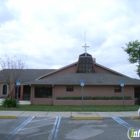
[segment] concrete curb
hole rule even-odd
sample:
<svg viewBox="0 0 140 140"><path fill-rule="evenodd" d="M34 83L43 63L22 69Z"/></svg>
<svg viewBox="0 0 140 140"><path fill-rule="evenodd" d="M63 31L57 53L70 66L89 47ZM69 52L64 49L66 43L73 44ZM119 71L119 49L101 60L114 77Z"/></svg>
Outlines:
<svg viewBox="0 0 140 140"><path fill-rule="evenodd" d="M140 119L140 116L131 116L131 119Z"/></svg>
<svg viewBox="0 0 140 140"><path fill-rule="evenodd" d="M19 117L15 116L0 116L0 119L17 119Z"/></svg>
<svg viewBox="0 0 140 140"><path fill-rule="evenodd" d="M72 120L103 120L103 118L101 117L73 117L72 115Z"/></svg>

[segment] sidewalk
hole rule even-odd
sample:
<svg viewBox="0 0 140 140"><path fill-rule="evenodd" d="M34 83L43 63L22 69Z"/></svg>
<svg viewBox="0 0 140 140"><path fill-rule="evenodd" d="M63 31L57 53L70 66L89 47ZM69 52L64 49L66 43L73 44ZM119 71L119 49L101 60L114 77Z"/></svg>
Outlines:
<svg viewBox="0 0 140 140"><path fill-rule="evenodd" d="M138 116L137 111L121 112L49 112L45 111L47 112L39 111L0 111L0 116L18 116L16 117L23 116L30 116L45 117L111 117L115 116L120 117L125 117Z"/></svg>
<svg viewBox="0 0 140 140"><path fill-rule="evenodd" d="M133 111L121 112L53 112L47 111L49 112L45 111L47 112L39 111L0 111L0 116L15 116L19 117L20 116L30 116L45 117L115 117L113 116L121 117L125 117L138 116L138 115L137 111ZM25 104L23 105L28 104L26 105L30 104L30 101L20 101L20 104ZM0 99L0 106L1 104L3 100L4 99Z"/></svg>

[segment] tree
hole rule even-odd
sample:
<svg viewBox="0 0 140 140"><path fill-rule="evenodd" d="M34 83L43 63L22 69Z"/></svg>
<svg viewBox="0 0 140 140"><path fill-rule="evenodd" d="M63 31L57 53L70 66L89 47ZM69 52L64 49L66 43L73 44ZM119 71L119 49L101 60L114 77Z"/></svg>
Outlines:
<svg viewBox="0 0 140 140"><path fill-rule="evenodd" d="M129 55L129 59L128 59L130 63L138 63L136 71L140 78L140 42L137 40L134 41L130 42L125 45L128 47L124 48L123 48L125 52Z"/></svg>
<svg viewBox="0 0 140 140"><path fill-rule="evenodd" d="M25 67L25 63L22 58L23 57L19 57L15 56L13 57L5 56L5 58L0 58L1 74L3 75L1 75L3 79L4 83L8 85L8 92L7 96L11 98L12 99L15 89L16 85L16 80L19 79L22 74L23 68Z"/></svg>

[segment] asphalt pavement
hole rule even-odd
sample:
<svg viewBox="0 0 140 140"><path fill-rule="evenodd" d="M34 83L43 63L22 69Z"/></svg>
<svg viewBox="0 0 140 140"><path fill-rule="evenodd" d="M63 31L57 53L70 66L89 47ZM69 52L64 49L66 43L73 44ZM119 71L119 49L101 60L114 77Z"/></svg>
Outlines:
<svg viewBox="0 0 140 140"><path fill-rule="evenodd" d="M52 140L92 140L94 139L99 140L106 139L110 140L114 139L115 140L126 140L130 139L132 134L131 130L134 130L134 133L140 131L140 118L136 119L132 119L131 117L134 116L138 116L138 111L116 112L75 112L71 111L67 112L40 111L0 111L0 139L5 140L9 140L13 139L18 140L47 140L45 139ZM20 101L20 104L30 104L30 102L28 101ZM133 139L136 140L140 138L140 136L133 135ZM71 118L77 118L80 120L76 121ZM1 117L3 117L6 119L1 119ZM19 119L14 119L14 117L18 118ZM81 118L85 118L82 121ZM98 118L102 118L101 120ZM91 120L89 119L94 118Z"/></svg>
<svg viewBox="0 0 140 140"><path fill-rule="evenodd" d="M105 118L102 120L72 120L71 118L55 117L37 117L31 116L29 117L18 117L18 119L0 119L0 139L3 140L12 140L10 139L17 140L68 140L105 140L103 139L110 140L127 140L131 138L134 140L138 140L140 139L140 135L135 135L139 133L140 129L140 120L132 120L131 118L121 117L113 117Z"/></svg>

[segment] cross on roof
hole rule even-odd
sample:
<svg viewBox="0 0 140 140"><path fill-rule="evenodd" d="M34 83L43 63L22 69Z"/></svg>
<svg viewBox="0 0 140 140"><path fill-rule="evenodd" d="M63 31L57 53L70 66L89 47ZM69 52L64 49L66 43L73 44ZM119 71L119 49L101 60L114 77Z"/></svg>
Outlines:
<svg viewBox="0 0 140 140"><path fill-rule="evenodd" d="M90 46L86 46L86 44L85 42L85 46L81 46L85 48L85 58L87 55L87 48Z"/></svg>

